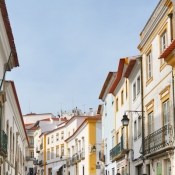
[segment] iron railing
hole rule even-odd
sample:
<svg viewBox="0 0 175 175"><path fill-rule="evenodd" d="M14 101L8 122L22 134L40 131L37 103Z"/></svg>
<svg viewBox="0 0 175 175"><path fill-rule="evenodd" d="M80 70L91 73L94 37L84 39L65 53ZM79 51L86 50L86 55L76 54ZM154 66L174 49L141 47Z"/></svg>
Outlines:
<svg viewBox="0 0 175 175"><path fill-rule="evenodd" d="M169 123L168 125L166 125L161 128L150 134L146 137L144 139L144 151L145 155L153 152L170 145L171 139L170 139L172 132L172 127ZM142 152L142 148L141 151L139 152Z"/></svg>
<svg viewBox="0 0 175 175"><path fill-rule="evenodd" d="M38 164L38 160L36 159L34 159L33 162L34 165L37 165Z"/></svg>
<svg viewBox="0 0 175 175"><path fill-rule="evenodd" d="M2 130L0 132L1 136L0 134L0 155L4 156L4 153L6 156L7 152L7 149L8 137L6 133Z"/></svg>
<svg viewBox="0 0 175 175"><path fill-rule="evenodd" d="M115 146L115 147L110 150L110 159L113 159L120 154L121 154L122 150L127 149L126 139L123 134L120 138L120 141L122 141Z"/></svg>
<svg viewBox="0 0 175 175"><path fill-rule="evenodd" d="M38 165L43 165L43 160L40 160L38 163Z"/></svg>

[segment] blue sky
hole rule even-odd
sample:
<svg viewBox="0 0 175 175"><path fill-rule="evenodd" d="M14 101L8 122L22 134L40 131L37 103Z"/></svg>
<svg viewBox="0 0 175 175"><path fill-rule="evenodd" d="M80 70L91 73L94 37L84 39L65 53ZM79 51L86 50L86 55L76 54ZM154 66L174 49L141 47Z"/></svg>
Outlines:
<svg viewBox="0 0 175 175"><path fill-rule="evenodd" d="M159 0L75 0L53 0L49 1L43 0L29 0L25 1L17 0L6 0L6 4L14 37L17 50L20 67L14 69L7 73L7 79L14 80L16 87L22 111L24 115L30 112L41 113L53 113L55 116L60 109L69 110L76 106L84 111L84 105L87 112L90 108L97 109L99 104L102 104L102 101L98 99L103 84L109 71L117 71L118 65L118 59L139 54L137 47L139 43L139 35L159 1Z"/></svg>

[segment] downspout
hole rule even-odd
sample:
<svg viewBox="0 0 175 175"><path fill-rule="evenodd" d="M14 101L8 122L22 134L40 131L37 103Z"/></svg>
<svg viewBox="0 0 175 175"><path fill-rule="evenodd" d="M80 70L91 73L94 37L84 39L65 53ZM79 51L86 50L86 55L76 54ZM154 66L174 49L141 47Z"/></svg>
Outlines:
<svg viewBox="0 0 175 175"><path fill-rule="evenodd" d="M143 164L143 166L145 161L144 158L145 153L144 146L144 139L145 135L144 130L144 110L143 95L143 68L142 61L142 57L140 57L140 61L141 67L140 65L141 71L141 104L142 118L142 152ZM146 175L145 168L144 166L143 169L143 175Z"/></svg>

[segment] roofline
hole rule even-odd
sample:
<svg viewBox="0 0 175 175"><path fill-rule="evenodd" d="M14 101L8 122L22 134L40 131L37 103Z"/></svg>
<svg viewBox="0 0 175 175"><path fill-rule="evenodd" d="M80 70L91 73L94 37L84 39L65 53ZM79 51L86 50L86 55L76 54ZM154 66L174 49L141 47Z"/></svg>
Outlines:
<svg viewBox="0 0 175 175"><path fill-rule="evenodd" d="M124 77L127 78L129 77L130 73L131 73L134 66L136 62L136 59L131 59L133 60L130 60L129 64L125 72Z"/></svg>
<svg viewBox="0 0 175 175"><path fill-rule="evenodd" d="M15 67L18 67L19 65L17 53L15 44L13 35L12 30L10 23L10 21L8 15L7 9L6 7L5 0L0 0L0 8L2 15L3 20L6 31L6 32L8 39L11 50L13 48L12 54L14 58L14 61Z"/></svg>
<svg viewBox="0 0 175 175"><path fill-rule="evenodd" d="M112 77L115 72L109 72L106 79L104 83L101 91L99 97L99 99L102 99L104 94L105 94L105 92L110 81Z"/></svg>
<svg viewBox="0 0 175 175"><path fill-rule="evenodd" d="M112 86L109 91L109 93L113 93L119 82L122 77L123 70L125 62L125 58L120 58L119 65L118 66L118 70L116 78Z"/></svg>
<svg viewBox="0 0 175 175"><path fill-rule="evenodd" d="M88 120L101 120L101 115L96 115L97 118L94 118L91 116L88 117L88 118L85 119L77 129L71 136L67 138L66 140L63 141L67 142L69 139L72 138L79 130L82 126ZM94 116L95 117L95 116ZM99 118L98 118L99 117Z"/></svg>
<svg viewBox="0 0 175 175"><path fill-rule="evenodd" d="M19 102L16 90L15 85L13 81L5 81L11 83L12 89L14 93L15 98L17 105L20 115L20 116L22 123L24 131L25 132L28 144L29 146L29 142L28 137L24 123L22 114Z"/></svg>

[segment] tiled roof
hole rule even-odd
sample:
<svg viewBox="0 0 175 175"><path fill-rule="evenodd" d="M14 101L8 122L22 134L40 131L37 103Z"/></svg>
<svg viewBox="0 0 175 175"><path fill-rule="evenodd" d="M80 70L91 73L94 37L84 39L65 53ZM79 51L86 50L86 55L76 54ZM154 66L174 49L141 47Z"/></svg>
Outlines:
<svg viewBox="0 0 175 175"><path fill-rule="evenodd" d="M121 58L119 62L118 70L116 78L110 90L109 89L109 93L113 93L119 82L122 77L123 70L125 62L125 58Z"/></svg>
<svg viewBox="0 0 175 175"><path fill-rule="evenodd" d="M0 0L0 11L1 9L2 16L4 23L6 31L8 38L9 43L11 48L13 47L14 48L12 53L14 58L14 63L15 67L19 66L18 58L15 44L13 35L9 19L7 10L5 2L5 0Z"/></svg>
<svg viewBox="0 0 175 175"><path fill-rule="evenodd" d="M175 38L171 43L164 51L160 56L159 59L164 58L166 58L175 48Z"/></svg>
<svg viewBox="0 0 175 175"><path fill-rule="evenodd" d="M109 72L107 77L102 88L101 92L99 96L99 99L102 99L108 85L113 75L117 73L115 72Z"/></svg>
<svg viewBox="0 0 175 175"><path fill-rule="evenodd" d="M127 68L125 72L124 77L128 78L136 62L136 59L131 59Z"/></svg>

